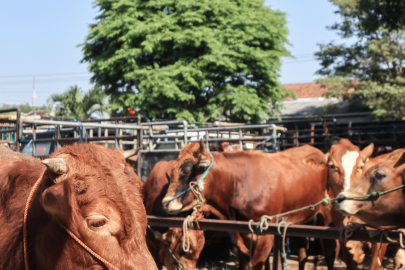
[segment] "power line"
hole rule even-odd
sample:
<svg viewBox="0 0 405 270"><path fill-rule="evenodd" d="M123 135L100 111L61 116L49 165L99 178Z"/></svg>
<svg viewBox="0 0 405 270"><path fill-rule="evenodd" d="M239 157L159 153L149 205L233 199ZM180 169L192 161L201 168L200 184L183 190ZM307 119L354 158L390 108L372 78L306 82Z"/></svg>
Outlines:
<svg viewBox="0 0 405 270"><path fill-rule="evenodd" d="M36 80L36 83L44 83L61 82L76 81L81 80L81 81L90 79L90 77L72 77L68 78L60 78L42 79ZM20 81L0 81L0 86L9 85L29 84L33 83L32 82L32 80L22 80Z"/></svg>
<svg viewBox="0 0 405 270"><path fill-rule="evenodd" d="M71 73L60 73L46 74L42 74L24 75L12 75L0 76L0 78L5 78L22 77L37 77L50 76L48 77L55 76L60 76L73 75L84 74L88 74L88 72L73 72Z"/></svg>

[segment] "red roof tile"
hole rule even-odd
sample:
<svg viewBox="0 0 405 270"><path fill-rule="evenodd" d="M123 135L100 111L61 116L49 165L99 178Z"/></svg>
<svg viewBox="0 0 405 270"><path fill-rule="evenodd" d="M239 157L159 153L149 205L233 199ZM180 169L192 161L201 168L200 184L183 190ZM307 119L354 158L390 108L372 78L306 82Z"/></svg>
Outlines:
<svg viewBox="0 0 405 270"><path fill-rule="evenodd" d="M321 85L316 83L305 83L303 84L291 84L283 85L289 90L295 93L297 98L312 98L321 97L328 92L328 88L321 88ZM288 98L286 99L290 99L292 98Z"/></svg>

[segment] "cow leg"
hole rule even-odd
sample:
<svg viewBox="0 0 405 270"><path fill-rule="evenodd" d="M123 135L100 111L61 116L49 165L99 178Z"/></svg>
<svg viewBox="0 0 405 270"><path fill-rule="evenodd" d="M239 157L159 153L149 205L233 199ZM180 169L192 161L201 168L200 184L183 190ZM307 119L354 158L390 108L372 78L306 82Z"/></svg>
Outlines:
<svg viewBox="0 0 405 270"><path fill-rule="evenodd" d="M239 248L238 251L238 259L239 263L238 270L244 270L249 269L248 266L249 261L249 257L247 256L243 253L239 251Z"/></svg>
<svg viewBox="0 0 405 270"><path fill-rule="evenodd" d="M251 258L252 262L252 266L254 270L261 270L265 264L267 259L268 258L274 243L274 236L272 235L264 235L262 236L258 236L257 242L255 248L253 255L253 258Z"/></svg>
<svg viewBox="0 0 405 270"><path fill-rule="evenodd" d="M303 237L297 237L295 238L296 242L298 251L299 267L299 270L303 270L305 269L305 265L307 261L308 257L307 256L308 243L308 239Z"/></svg>
<svg viewBox="0 0 405 270"><path fill-rule="evenodd" d="M344 242L340 242L341 250L342 255L347 266L347 269L350 270L356 270L358 269L358 265L357 264L353 259L352 255L347 248Z"/></svg>
<svg viewBox="0 0 405 270"><path fill-rule="evenodd" d="M379 258L381 263L382 263L384 257L387 249L388 244L374 243L372 243L371 254L371 260L369 270L379 270L380 268L378 261L378 252L381 246L380 254Z"/></svg>
<svg viewBox="0 0 405 270"><path fill-rule="evenodd" d="M394 260L394 269L398 270L399 269L403 269L405 265L405 250L402 249L398 246L391 246L392 250L393 248L393 253L395 253Z"/></svg>
<svg viewBox="0 0 405 270"><path fill-rule="evenodd" d="M325 258L326 263L328 268L328 270L333 270L334 266L335 257L336 253L336 240L325 239L321 239L321 244Z"/></svg>

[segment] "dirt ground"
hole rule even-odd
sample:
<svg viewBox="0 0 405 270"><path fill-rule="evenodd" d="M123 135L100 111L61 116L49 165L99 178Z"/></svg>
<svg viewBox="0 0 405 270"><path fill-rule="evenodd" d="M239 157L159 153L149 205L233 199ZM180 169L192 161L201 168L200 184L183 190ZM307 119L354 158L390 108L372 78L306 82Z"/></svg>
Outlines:
<svg viewBox="0 0 405 270"><path fill-rule="evenodd" d="M238 265L237 258L235 254L231 254L227 262L223 261L205 263L205 265L198 265L196 269L201 270L238 270ZM306 265L305 270L327 270L326 265L319 265L323 260L323 256L319 255L317 259L317 266L314 265L314 261L316 256L309 256L308 262ZM298 257L294 255L290 255L292 256L288 256L288 270L298 270ZM386 257L383 262L383 266L387 269L393 269L393 259ZM365 255L367 256L361 265L359 265L359 270L363 269L367 270L370 263L370 256ZM346 270L346 266L343 261L341 264L333 266L335 270ZM269 260L272 261L272 256Z"/></svg>

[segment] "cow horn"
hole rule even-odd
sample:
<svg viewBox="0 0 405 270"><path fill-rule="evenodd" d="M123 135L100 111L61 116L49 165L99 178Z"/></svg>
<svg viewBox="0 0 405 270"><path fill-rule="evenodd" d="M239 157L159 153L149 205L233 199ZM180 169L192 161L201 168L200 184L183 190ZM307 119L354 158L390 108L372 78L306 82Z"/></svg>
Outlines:
<svg viewBox="0 0 405 270"><path fill-rule="evenodd" d="M65 174L68 172L68 168L66 163L64 159L60 158L49 158L51 159L46 159L41 162L46 166L52 171L57 174Z"/></svg>
<svg viewBox="0 0 405 270"><path fill-rule="evenodd" d="M396 168L404 164L405 162L405 152L403 152L401 156L394 166L394 168Z"/></svg>
<svg viewBox="0 0 405 270"><path fill-rule="evenodd" d="M200 140L200 152L205 152L206 151L206 147L203 139L202 137Z"/></svg>
<svg viewBox="0 0 405 270"><path fill-rule="evenodd" d="M181 142L181 148L182 150L185 146L184 142L182 140Z"/></svg>
<svg viewBox="0 0 405 270"><path fill-rule="evenodd" d="M132 149L124 151L124 158L126 159L136 154L137 150L136 152L136 149Z"/></svg>

